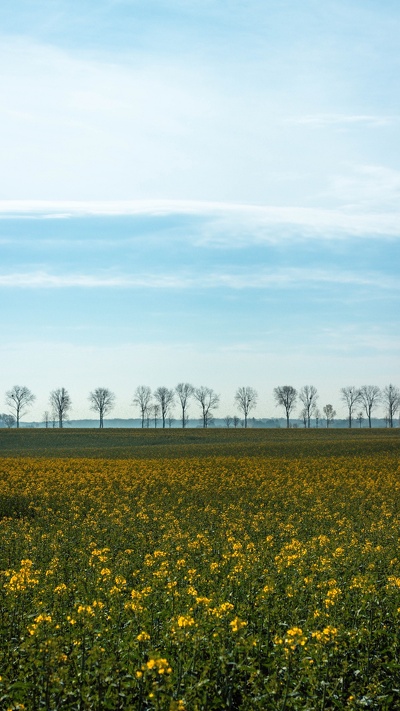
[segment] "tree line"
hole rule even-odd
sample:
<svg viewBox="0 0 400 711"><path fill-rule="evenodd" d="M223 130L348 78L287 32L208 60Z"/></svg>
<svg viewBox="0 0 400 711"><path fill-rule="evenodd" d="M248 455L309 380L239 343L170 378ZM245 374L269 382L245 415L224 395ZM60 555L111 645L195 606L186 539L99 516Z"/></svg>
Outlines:
<svg viewBox="0 0 400 711"><path fill-rule="evenodd" d="M172 410L177 404L180 409L180 421L183 428L187 427L189 419L189 404L194 401L199 408L202 424L205 429L211 424L220 401L220 396L211 388L205 386L195 387L191 384L181 382L174 389L161 386L152 391L148 385L137 386L131 404L139 410L142 428L152 426L157 427L159 421L164 429L172 417ZM362 419L367 419L369 428L372 426L372 416L378 406L384 406L388 426L393 427L394 419L400 408L400 389L392 384L381 389L373 385L365 385L361 387L349 386L341 388L340 397L347 410L348 427L352 428L354 420L358 420L361 426ZM337 414L332 405L328 403L322 407L322 414L318 407L319 393L314 385L305 385L298 391L293 386L285 385L274 388L273 393L276 405L283 408L288 428L297 405L300 404L300 416L306 428L310 428L313 417L317 424L324 419L327 428L331 425ZM9 411L0 415L0 419L9 427L19 427L22 418L26 415L36 398L28 387L16 385L6 392L6 401ZM44 413L44 423L47 428L53 419L61 429L67 419L72 406L72 400L67 390L63 387L52 391L49 400L50 409ZM226 426L236 426L241 422L247 429L249 414L256 407L258 400L258 392L250 386L240 386L234 395L234 403L243 417L242 423L237 416L226 415L224 419ZM105 416L111 412L115 405L116 396L109 388L99 387L90 392L88 398L91 410L95 411L99 418L99 427L103 429Z"/></svg>

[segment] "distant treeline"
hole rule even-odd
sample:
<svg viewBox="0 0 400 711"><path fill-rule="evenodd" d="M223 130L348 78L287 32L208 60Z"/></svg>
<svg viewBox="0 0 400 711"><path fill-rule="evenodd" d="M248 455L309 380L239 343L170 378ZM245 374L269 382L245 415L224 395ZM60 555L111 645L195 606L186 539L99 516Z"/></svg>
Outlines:
<svg viewBox="0 0 400 711"><path fill-rule="evenodd" d="M291 385L277 386L273 391L275 402L285 413L285 418L255 418L250 416L258 401L258 392L250 386L242 386L237 389L233 400L237 413L216 418L215 414L220 402L220 396L211 388L204 386L196 387L189 383L179 383L175 388L159 387L153 391L149 386L141 385L136 388L131 403L140 413L139 425L143 428L180 426L184 428L199 426L206 428L211 426L238 427L280 427L283 423L287 428L301 426L305 427L360 426L379 426L394 427L396 418L400 410L400 389L392 383L382 388L372 385L341 387L340 397L347 411L346 420L337 419L337 413L329 402L320 409L318 405L319 396L316 386L306 385L297 390ZM36 397L28 387L16 385L5 393L8 412L0 414L0 426L20 428L23 417L27 414ZM52 391L49 398L49 409L44 412L43 419L37 426L62 428L67 423L72 407L72 401L68 391L63 387ZM97 413L100 428L104 427L105 417L114 409L116 400L115 394L109 388L99 387L88 394L90 409ZM198 409L200 417L196 419L189 419L189 406L194 404ZM383 408L384 416L378 419L374 413L379 408ZM295 418L296 407L300 409ZM180 414L176 418L176 407Z"/></svg>

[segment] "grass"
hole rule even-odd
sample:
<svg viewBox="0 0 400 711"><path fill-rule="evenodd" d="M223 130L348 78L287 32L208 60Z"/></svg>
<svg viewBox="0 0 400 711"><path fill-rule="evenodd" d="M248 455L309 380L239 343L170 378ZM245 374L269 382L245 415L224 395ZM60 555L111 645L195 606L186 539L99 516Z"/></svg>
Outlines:
<svg viewBox="0 0 400 711"><path fill-rule="evenodd" d="M0 429L0 457L28 456L33 457L46 457L137 458L168 458L222 456L302 457L307 456L354 456L362 454L398 453L400 443L400 429L311 429L219 429L119 429L20 429Z"/></svg>

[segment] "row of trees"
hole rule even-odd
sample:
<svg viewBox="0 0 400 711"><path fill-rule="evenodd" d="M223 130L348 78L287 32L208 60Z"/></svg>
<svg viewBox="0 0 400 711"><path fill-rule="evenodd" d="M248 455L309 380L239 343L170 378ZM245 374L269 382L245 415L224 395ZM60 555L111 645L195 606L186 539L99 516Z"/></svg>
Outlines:
<svg viewBox="0 0 400 711"><path fill-rule="evenodd" d="M19 429L21 418L28 413L29 408L37 398L28 387L15 385L12 389L6 392L6 404L8 405L10 412L0 415L0 419L9 427L16 425ZM59 427L62 427L65 420L71 407L72 403L69 393L65 388L60 388L51 392L49 400L53 418L57 418L59 422ZM49 411L46 411L44 420L48 423L50 419Z"/></svg>
<svg viewBox="0 0 400 711"><path fill-rule="evenodd" d="M212 421L220 400L219 395L211 388L205 386L195 387L189 383L179 383L173 390L162 385L152 392L151 387L144 385L138 386L135 391L132 404L139 409L142 427L149 426L150 420L154 421L155 428L160 417L164 429L174 406L178 404L181 411L181 423L183 428L187 427L189 406L191 399L195 401L200 409L203 427L207 428ZM381 390L378 386L366 385L359 388L352 386L342 387L340 393L341 399L346 406L348 414L348 422L350 429L355 418L361 422L364 411L371 428L373 412L379 404L385 407L389 426L393 428L394 418L400 407L400 389L391 384ZM288 428L290 424L290 418L298 402L301 408L300 415L306 427L311 427L311 418L322 419L318 404L319 395L315 385L304 385L298 392L293 386L286 385L276 387L273 392L276 405L284 408ZM19 426L22 418L36 399L28 387L16 385L6 393L6 402L10 411L0 416L7 426ZM66 388L59 388L51 392L49 400L51 412L46 411L44 418L47 427L51 418L58 421L59 427L62 428L72 406L71 398ZM90 408L98 413L100 429L104 427L104 418L114 407L116 398L113 392L107 388L99 387L89 393ZM249 413L257 406L258 392L248 385L237 388L234 398L235 404L243 416L243 425L247 428ZM337 414L331 404L326 404L321 410L328 428ZM238 419L227 415L225 421L228 427ZM362 408L355 416L356 407Z"/></svg>
<svg viewBox="0 0 400 711"><path fill-rule="evenodd" d="M383 405L386 410L389 427L393 427L394 418L400 407L400 389L390 383L381 390L378 386L370 385L365 385L361 387L349 386L341 388L340 395L342 401L346 406L348 414L348 424L351 429L355 414L355 409L360 406L361 410L357 415L357 419L361 419L364 410L370 429L372 425L372 414L378 405ZM277 404L282 406L285 410L288 428L290 416L299 398L301 405L301 416L306 427L310 427L311 417L320 418L321 414L317 406L318 394L317 389L311 385L304 386L299 392L292 386L285 385L274 388L274 396ZM337 414L330 403L323 407L327 428Z"/></svg>

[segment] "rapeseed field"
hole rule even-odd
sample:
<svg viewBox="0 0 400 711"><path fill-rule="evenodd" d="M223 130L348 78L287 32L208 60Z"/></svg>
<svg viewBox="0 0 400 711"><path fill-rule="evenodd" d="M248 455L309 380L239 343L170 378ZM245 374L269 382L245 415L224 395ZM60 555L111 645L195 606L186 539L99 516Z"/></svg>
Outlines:
<svg viewBox="0 0 400 711"><path fill-rule="evenodd" d="M16 710L122 710L211 711L218 709L276 710L353 709L400 709L400 552L400 470L398 456L383 453L360 456L276 457L205 457L145 459L0 458L1 611L0 622L0 708Z"/></svg>

